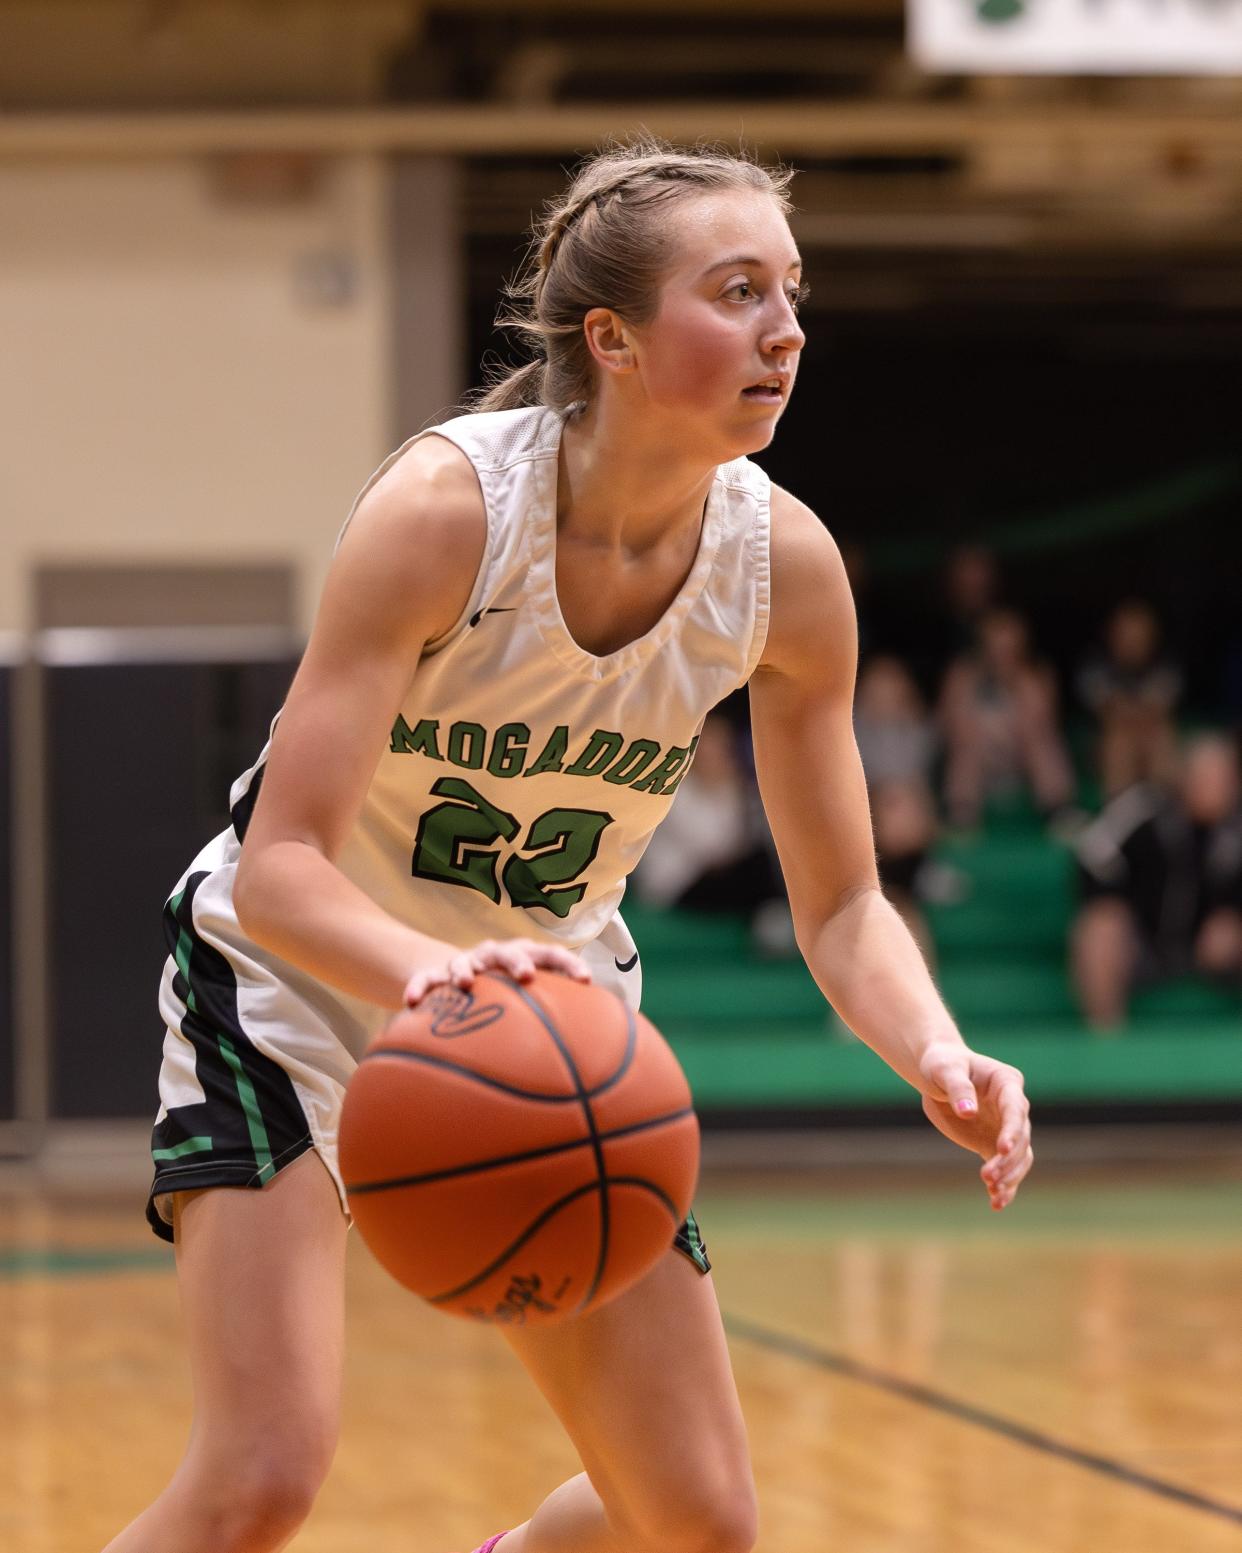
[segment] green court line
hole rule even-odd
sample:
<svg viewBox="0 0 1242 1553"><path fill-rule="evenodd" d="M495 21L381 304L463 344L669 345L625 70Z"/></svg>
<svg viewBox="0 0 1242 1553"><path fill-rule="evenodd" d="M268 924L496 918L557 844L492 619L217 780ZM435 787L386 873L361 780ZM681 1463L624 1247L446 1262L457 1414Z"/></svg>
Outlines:
<svg viewBox="0 0 1242 1553"><path fill-rule="evenodd" d="M833 1195L831 1167L824 1167L822 1192L780 1198L762 1193L713 1196L709 1183L700 1187L697 1203L706 1239L718 1241L735 1233L764 1240L962 1240L985 1237L994 1241L1122 1242L1136 1245L1148 1241L1210 1246L1242 1244L1242 1217L1238 1212L1238 1184L1222 1181L1186 1187L1084 1186L1040 1181L1037 1169L1013 1204L999 1215L989 1208L982 1186L973 1182L973 1163L964 1159L962 1186L916 1193L871 1191Z"/></svg>
<svg viewBox="0 0 1242 1553"><path fill-rule="evenodd" d="M172 1273L174 1266L172 1249L121 1250L117 1249L79 1250L63 1248L0 1249L0 1281L13 1281L46 1277L72 1277L93 1276L132 1271L156 1271Z"/></svg>

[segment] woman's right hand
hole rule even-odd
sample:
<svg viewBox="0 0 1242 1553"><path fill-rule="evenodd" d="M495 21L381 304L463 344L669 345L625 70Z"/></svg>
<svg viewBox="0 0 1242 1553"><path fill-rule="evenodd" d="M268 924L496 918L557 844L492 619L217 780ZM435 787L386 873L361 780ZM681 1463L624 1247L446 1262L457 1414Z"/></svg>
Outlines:
<svg viewBox="0 0 1242 1553"><path fill-rule="evenodd" d="M578 955L560 945L516 938L507 940L485 940L469 949L451 952L448 958L419 968L409 978L403 993L405 1006L414 1006L435 987L447 985L469 990L476 975L486 971L498 971L520 982L530 981L538 970L551 970L583 983L591 981L590 971Z"/></svg>

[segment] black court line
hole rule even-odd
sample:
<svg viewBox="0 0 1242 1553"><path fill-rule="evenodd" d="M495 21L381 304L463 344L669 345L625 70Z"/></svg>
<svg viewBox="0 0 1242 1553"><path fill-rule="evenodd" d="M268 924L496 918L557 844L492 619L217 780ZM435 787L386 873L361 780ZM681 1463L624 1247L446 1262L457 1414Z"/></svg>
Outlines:
<svg viewBox="0 0 1242 1553"><path fill-rule="evenodd" d="M724 1323L729 1334L818 1368L857 1381L929 1409L972 1424L1044 1454L1237 1525L1242 1525L1242 1508L1135 1469L1115 1459L1079 1449L1049 1435L936 1390L884 1372L859 1361L745 1319L726 1315Z"/></svg>

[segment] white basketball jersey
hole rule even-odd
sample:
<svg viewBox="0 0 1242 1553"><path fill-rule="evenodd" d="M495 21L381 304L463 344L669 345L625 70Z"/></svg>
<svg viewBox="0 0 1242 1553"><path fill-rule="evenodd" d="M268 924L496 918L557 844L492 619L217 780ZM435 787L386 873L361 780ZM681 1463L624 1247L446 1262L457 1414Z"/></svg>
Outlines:
<svg viewBox="0 0 1242 1553"><path fill-rule="evenodd" d="M705 713L751 676L763 648L769 609L769 480L745 458L718 468L707 500L697 556L680 593L648 634L614 652L599 657L578 646L562 619L555 583L558 454L564 413L537 407L462 416L421 435L443 436L462 450L477 471L486 507L487 545L470 600L452 629L426 646L355 825L337 861L343 872L396 919L457 946L514 936L557 941L582 952L595 977L638 1005L640 971L634 944L618 912L626 881L690 766ZM235 863L267 750L230 794L235 826L208 849L196 867ZM225 952L240 930L219 920L226 903L217 887L211 929ZM382 464L361 495L408 449L414 438Z"/></svg>

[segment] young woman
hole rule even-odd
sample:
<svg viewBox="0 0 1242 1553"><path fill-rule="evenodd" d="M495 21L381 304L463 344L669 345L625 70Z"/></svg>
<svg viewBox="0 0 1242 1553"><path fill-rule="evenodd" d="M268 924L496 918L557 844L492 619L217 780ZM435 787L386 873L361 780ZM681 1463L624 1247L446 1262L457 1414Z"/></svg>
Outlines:
<svg viewBox="0 0 1242 1553"><path fill-rule="evenodd" d="M865 790L851 728L856 626L839 554L815 515L745 458L768 445L793 387L800 351L800 262L786 219L786 180L742 159L639 142L591 159L544 222L527 279L525 325L539 354L465 415L415 439L385 463L358 501L336 555L310 642L267 751L232 791L232 827L200 854L166 908L171 955L161 991L166 1035L150 1218L175 1244L197 1399L187 1455L163 1495L110 1545L110 1553L252 1553L284 1546L304 1518L332 1459L340 1388L345 1217L334 1149L340 1098L360 1047L393 1010L493 967L525 980L541 967L609 984L637 1004L641 969L617 908L629 873L689 764L707 710L750 679L759 781L782 858L800 946L819 985L847 1022L919 1091L933 1124L984 1160L981 1173L994 1208L1007 1206L1032 1162L1021 1075L965 1047L903 924L878 891ZM556 1328L504 1332L564 1423L586 1468L499 1540L502 1553L748 1553L757 1527L746 1440L702 1240L690 1220L662 1265L601 1312Z"/></svg>

